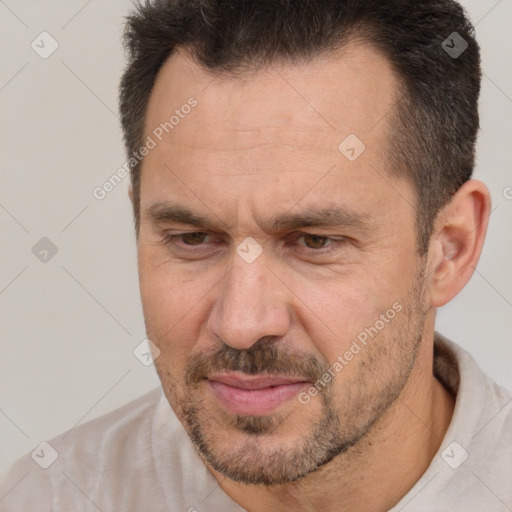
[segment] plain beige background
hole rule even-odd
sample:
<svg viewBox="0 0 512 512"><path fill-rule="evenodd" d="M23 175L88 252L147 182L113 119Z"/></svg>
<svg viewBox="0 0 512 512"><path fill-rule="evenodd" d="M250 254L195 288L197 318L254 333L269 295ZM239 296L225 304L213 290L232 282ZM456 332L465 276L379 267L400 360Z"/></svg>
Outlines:
<svg viewBox="0 0 512 512"><path fill-rule="evenodd" d="M119 406L159 384L153 366L145 367L132 353L145 336L138 291L135 248L130 205L127 196L127 178L102 200L94 199L93 188L102 185L125 161L117 112L117 85L124 64L121 43L122 24L132 2L125 0L62 0L58 1L0 0L0 89L2 169L0 191L1 252L0 295L1 318L0 401L0 471L41 442ZM512 210L511 137L512 131L511 0L465 0L482 48L484 76L481 104L481 125L476 176L488 184L494 201L487 243L475 274L468 286L452 303L440 311L437 329L469 350L487 373L504 386L512 388L510 365L512 354L512 246ZM60 45L53 54L44 60L31 47L32 41L39 45L44 30ZM42 237L49 238L58 252L44 263L31 250ZM51 49L52 41L45 36L44 51Z"/></svg>

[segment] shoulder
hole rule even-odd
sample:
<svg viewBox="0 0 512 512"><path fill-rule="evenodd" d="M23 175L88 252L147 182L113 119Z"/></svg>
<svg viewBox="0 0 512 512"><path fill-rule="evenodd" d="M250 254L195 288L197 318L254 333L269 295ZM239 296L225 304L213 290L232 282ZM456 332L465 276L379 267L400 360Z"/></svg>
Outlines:
<svg viewBox="0 0 512 512"><path fill-rule="evenodd" d="M470 354L460 346L438 335L436 342L439 354L446 354L437 358L445 360L445 367L452 367L451 378L448 371L444 372L445 383L449 381L454 385L453 391L456 396L455 410L446 438L452 437L464 442L467 448L471 448L476 460L478 455L496 451L493 461L498 461L506 456L512 470L512 457L509 457L512 446L512 392L498 385L483 372Z"/></svg>
<svg viewBox="0 0 512 512"><path fill-rule="evenodd" d="M84 498L83 487L87 489L89 494L94 494L96 489L107 482L118 480L120 467L124 473L132 473L143 470L152 464L151 449L151 429L156 410L163 394L159 387L133 401L105 415L74 428L38 446L31 452L20 458L0 479L0 510L5 511L30 510L35 505L31 500L37 495L37 510L42 511L53 511L59 509L54 502L57 496L71 505Z"/></svg>
<svg viewBox="0 0 512 512"><path fill-rule="evenodd" d="M424 475L393 510L424 512L434 509L440 512L456 510L474 511L506 509L503 505L512 503L512 493L509 476L512 472L512 393L494 382L483 372L470 354L461 347L436 333L434 372L436 376L455 396L455 408L451 422L439 449Z"/></svg>

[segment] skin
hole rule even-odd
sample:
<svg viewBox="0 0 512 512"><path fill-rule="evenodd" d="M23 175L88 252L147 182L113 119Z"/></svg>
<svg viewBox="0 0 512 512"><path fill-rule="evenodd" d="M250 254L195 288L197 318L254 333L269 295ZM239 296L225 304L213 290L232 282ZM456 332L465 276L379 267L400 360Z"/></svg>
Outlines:
<svg viewBox="0 0 512 512"><path fill-rule="evenodd" d="M489 193L483 184L473 180L465 184L438 216L428 254L420 256L416 250L415 193L409 182L388 175L386 147L393 132L388 115L396 100L397 80L387 60L367 45L350 45L335 56L318 58L302 66L280 63L240 77L216 76L197 66L183 50L175 53L163 65L151 95L146 118L146 136L193 95L199 104L145 156L142 174L138 255L141 293L148 336L161 351L155 363L166 397L224 491L247 511L334 510L387 511L405 495L425 471L441 443L453 413L454 399L432 375L433 337L436 308L452 299L468 281L478 260L490 210ZM396 303L403 308L334 376L328 386L304 405L295 397L262 418L232 415L218 400L205 379L194 380L194 375L206 376L248 356L262 375L314 375L307 372L331 367L366 327L373 326ZM343 208L352 212L343 225L285 227L273 231L270 218L328 208ZM208 225L192 226L154 214L169 205L178 205L208 220ZM349 134L356 134L367 148L355 161L349 161L337 148ZM248 236L257 241L263 252L249 264L235 250ZM172 241L166 236L189 233ZM233 358L214 357L227 351Z"/></svg>

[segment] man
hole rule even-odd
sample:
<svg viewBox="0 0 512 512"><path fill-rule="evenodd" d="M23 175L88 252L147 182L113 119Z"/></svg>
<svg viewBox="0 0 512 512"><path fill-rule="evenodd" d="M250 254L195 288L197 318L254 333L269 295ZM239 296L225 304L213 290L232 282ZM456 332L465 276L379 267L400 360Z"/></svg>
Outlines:
<svg viewBox="0 0 512 512"><path fill-rule="evenodd" d="M461 7L453 1L413 0L379 1L287 0L230 2L209 0L157 1L141 6L129 20L126 39L130 59L121 84L121 113L132 173L131 197L135 213L140 281L146 327L162 388L49 444L60 456L48 469L33 472L30 457L20 460L5 479L4 510L285 511L398 511L511 510L511 395L484 376L469 354L434 332L436 309L451 300L467 283L478 261L491 209L486 185L471 179L478 122L477 104L480 82L479 49ZM30 469L30 484L16 485Z"/></svg>

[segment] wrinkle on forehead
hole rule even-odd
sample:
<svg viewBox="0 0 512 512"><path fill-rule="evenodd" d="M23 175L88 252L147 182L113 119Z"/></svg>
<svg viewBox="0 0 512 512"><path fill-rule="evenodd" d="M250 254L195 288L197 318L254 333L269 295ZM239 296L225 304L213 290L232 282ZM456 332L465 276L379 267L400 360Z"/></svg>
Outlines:
<svg viewBox="0 0 512 512"><path fill-rule="evenodd" d="M383 179L389 146L388 114L393 110L397 83L390 62L368 45L360 45L336 57L317 59L303 66L284 64L266 68L241 79L209 73L181 53L171 56L161 69L148 106L147 131L165 121L191 97L198 102L144 159L141 202L145 208L155 202L181 198L193 205L205 205L222 217L244 219L244 224L253 226L258 212L271 214L309 200L311 206L324 205L330 201L355 209L359 207L384 219L396 214L397 202L402 201L393 188L408 197L408 191L395 184L391 175ZM364 152L356 161L349 161L338 149L341 142L353 133L366 145Z"/></svg>
<svg viewBox="0 0 512 512"><path fill-rule="evenodd" d="M165 62L158 76L148 105L146 131L164 121L190 97L196 98L198 105L169 135L166 142L179 144L200 136L200 142L194 142L196 146L224 148L237 143L246 144L244 137L262 137L265 144L276 131L289 138L303 133L318 145L330 134L337 140L349 133L365 134L366 138L376 125L392 108L395 102L396 80L390 63L369 45L358 45L349 50L345 49L339 56L320 57L302 66L287 63L263 68L242 78L214 74L200 67L183 52L178 51Z"/></svg>

